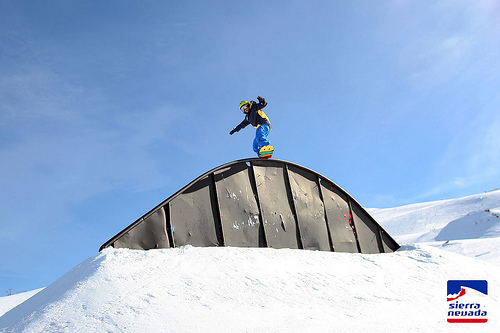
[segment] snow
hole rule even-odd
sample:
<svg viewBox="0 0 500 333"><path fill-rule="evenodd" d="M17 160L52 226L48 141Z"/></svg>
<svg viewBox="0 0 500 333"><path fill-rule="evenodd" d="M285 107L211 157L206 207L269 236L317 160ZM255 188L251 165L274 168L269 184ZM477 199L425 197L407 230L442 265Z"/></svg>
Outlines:
<svg viewBox="0 0 500 333"><path fill-rule="evenodd" d="M386 209L368 209L370 213L399 244L417 243L430 245L448 251L500 265L500 189L492 191L457 199L415 204L406 206Z"/></svg>
<svg viewBox="0 0 500 333"><path fill-rule="evenodd" d="M458 199L445 200L434 202L416 204L393 208L383 209L368 209L369 213L386 229L388 233L398 241L403 240L406 242L414 242L424 235L429 235L428 239L432 239L432 233L443 228L450 222L476 212L483 212L490 210L489 214L494 217L496 211L500 209L500 190L470 196ZM495 234L490 237L500 237L500 232Z"/></svg>
<svg viewBox="0 0 500 333"><path fill-rule="evenodd" d="M27 292L25 292L5 297L0 298L0 316L1 316L11 309L22 303L43 289L44 288L42 288Z"/></svg>
<svg viewBox="0 0 500 333"><path fill-rule="evenodd" d="M500 238L491 238L489 239L481 239L461 240L455 241L455 240L443 242L430 242L425 244L437 247L444 250L461 254L465 256L476 258L480 260L486 261L500 266Z"/></svg>
<svg viewBox="0 0 500 333"><path fill-rule="evenodd" d="M339 332L350 330L362 332L384 331L389 328L409 332L446 332L451 329L446 320L446 282L450 279L486 279L492 285L500 285L500 267L484 262L443 251L426 245L406 246L396 253L372 255L261 248L200 248L188 246L182 248L146 251L122 249L107 249L84 262L27 301L0 318L0 325L4 332L189 332L285 332L298 331ZM488 298L494 303L489 309L490 313L500 314L500 294L492 293ZM495 326L493 322L478 328L485 331ZM464 327L452 327L458 332L468 330Z"/></svg>
<svg viewBox="0 0 500 333"><path fill-rule="evenodd" d="M44 289L0 298L0 326L0 332L292 332L384 332L388 330L411 332L488 332L500 327L500 294L496 286L500 286L500 226L500 190L464 198L412 205L388 209L369 209L370 213L403 247L395 253L377 254L355 254L285 249L220 247L210 248L187 247L145 251L108 248L85 261ZM483 297L488 303L488 322L483 324L451 324L447 322L447 280L488 280L489 294ZM473 301L475 293L471 290L468 295Z"/></svg>

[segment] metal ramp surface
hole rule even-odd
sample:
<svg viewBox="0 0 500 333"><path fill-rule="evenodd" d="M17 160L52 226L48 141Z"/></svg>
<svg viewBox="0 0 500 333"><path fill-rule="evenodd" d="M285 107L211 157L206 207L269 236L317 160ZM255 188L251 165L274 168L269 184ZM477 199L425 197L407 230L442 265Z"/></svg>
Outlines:
<svg viewBox="0 0 500 333"><path fill-rule="evenodd" d="M209 171L197 178L102 245L100 250L107 247L141 249L171 248L187 245L204 247L213 246L288 248L357 253L380 253L396 251L400 246L368 213L364 208L345 191L327 178L305 167L284 160L251 158L227 163Z"/></svg>

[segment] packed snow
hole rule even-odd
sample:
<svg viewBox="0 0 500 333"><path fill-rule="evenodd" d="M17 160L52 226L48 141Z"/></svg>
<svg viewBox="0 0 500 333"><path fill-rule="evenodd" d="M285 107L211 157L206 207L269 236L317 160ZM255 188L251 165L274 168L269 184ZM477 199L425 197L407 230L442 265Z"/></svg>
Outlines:
<svg viewBox="0 0 500 333"><path fill-rule="evenodd" d="M500 190L469 197L388 209L370 209L370 214L403 246L398 252L382 254L356 254L284 249L223 247L213 248L187 247L145 251L108 248L85 261L44 289L0 298L0 314L10 309L0 319L0 332L298 332L384 332L388 330L407 332L491 332L500 328L500 267L499 240ZM488 280L489 294L481 297L487 302L488 322L469 324L448 323L447 280ZM475 295L473 289L466 294L473 302Z"/></svg>

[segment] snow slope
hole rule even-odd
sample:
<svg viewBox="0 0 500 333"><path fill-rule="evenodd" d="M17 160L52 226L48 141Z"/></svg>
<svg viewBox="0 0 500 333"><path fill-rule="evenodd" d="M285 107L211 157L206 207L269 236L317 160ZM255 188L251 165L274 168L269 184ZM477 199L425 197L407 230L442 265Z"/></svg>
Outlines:
<svg viewBox="0 0 500 333"><path fill-rule="evenodd" d="M35 290L16 294L6 297L4 297L0 298L0 316L1 316L11 309L22 303L43 289L44 288L40 288Z"/></svg>
<svg viewBox="0 0 500 333"><path fill-rule="evenodd" d="M500 295L495 287L490 294L489 322L485 324L450 324L446 322L447 311L446 286L448 279L486 279L492 287L500 285L500 267L495 265L423 245L406 246L396 253L370 255L267 248L204 248L188 247L149 251L107 249L84 262L46 288L0 318L0 332L298 332L384 332L388 330L408 332L470 332L472 327L476 333L490 331L500 324Z"/></svg>
<svg viewBox="0 0 500 333"><path fill-rule="evenodd" d="M393 208L383 209L368 209L369 213L384 227L391 236L401 243L433 241L441 230L449 224L455 225L455 231L460 228L467 227L466 233L459 238L455 238L455 233L450 233L448 237L454 239L466 239L500 237L500 227L498 229L500 204L500 190L469 196L463 198L416 204ZM490 220L490 224L475 223L485 219ZM453 221L464 219L467 215L466 221L458 222ZM492 228L491 233L487 234L488 226ZM463 226L457 228L459 224Z"/></svg>
<svg viewBox="0 0 500 333"><path fill-rule="evenodd" d="M500 245L500 190L458 199L418 204L388 209L369 209L370 213L403 247L393 254L352 254L283 249L251 248L202 248L190 247L145 251L107 249L82 263L43 290L0 298L0 314L11 309L0 318L0 332L220 332L346 332L384 332L389 329L407 332L488 332L500 328ZM472 279L487 280L489 284L488 304L489 320L486 324L447 324L446 283L454 279L463 280Z"/></svg>
<svg viewBox="0 0 500 333"><path fill-rule="evenodd" d="M500 190L493 191L457 199L437 201L386 209L368 209L369 212L399 244L422 243L441 248L445 250L476 258L500 265Z"/></svg>

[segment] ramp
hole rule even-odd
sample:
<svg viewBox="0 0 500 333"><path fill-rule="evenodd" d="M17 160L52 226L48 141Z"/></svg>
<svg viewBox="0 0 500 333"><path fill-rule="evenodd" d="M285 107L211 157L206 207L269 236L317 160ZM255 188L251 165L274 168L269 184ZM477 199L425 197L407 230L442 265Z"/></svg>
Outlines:
<svg viewBox="0 0 500 333"><path fill-rule="evenodd" d="M358 253L380 253L396 251L400 246L368 213L365 209L346 192L327 178L305 167L284 160L251 158L227 163L209 171L197 178L102 245L100 250L110 246L117 248L144 249L168 248L189 245L204 247L215 246L287 248Z"/></svg>

